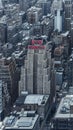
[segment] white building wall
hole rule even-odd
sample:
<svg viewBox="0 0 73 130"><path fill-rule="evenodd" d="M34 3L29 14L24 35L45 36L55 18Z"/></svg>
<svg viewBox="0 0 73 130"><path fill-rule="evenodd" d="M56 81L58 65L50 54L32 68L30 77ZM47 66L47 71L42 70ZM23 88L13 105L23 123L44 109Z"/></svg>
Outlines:
<svg viewBox="0 0 73 130"><path fill-rule="evenodd" d="M54 30L58 30L59 32L62 31L62 18L61 13L60 15L61 10L57 10L57 13L54 19Z"/></svg>

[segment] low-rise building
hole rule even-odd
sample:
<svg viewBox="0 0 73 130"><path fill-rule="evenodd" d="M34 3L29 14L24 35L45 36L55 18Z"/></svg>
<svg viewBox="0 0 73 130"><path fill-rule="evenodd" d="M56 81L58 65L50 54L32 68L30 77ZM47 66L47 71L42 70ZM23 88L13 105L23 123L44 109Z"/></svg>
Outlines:
<svg viewBox="0 0 73 130"><path fill-rule="evenodd" d="M50 107L49 106L49 95L41 95L31 94L30 96L30 94L26 96L24 94L23 96L21 95L16 101L13 108L14 110L18 110L18 112L21 108L25 108L24 109L29 111L30 109L30 111L34 110L39 114L42 119L44 119L45 118Z"/></svg>
<svg viewBox="0 0 73 130"><path fill-rule="evenodd" d="M30 112L22 110L21 112L17 112L14 114L10 115L10 116L5 118L3 122L4 126L5 126L5 130L37 130L38 129L39 130L39 117L36 113L35 115L35 111L28 111Z"/></svg>
<svg viewBox="0 0 73 130"><path fill-rule="evenodd" d="M66 95L66 96L62 98L56 113L53 119L53 130L72 130L73 128L73 95Z"/></svg>

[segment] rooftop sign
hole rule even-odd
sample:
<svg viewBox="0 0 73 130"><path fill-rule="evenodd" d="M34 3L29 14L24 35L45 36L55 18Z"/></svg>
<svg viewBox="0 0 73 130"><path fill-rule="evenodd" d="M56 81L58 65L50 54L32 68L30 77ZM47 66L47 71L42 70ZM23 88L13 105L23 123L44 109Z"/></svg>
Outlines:
<svg viewBox="0 0 73 130"><path fill-rule="evenodd" d="M45 49L45 46L41 44L43 44L43 40L32 40L31 45L28 46L29 49L35 49L33 50L40 49Z"/></svg>

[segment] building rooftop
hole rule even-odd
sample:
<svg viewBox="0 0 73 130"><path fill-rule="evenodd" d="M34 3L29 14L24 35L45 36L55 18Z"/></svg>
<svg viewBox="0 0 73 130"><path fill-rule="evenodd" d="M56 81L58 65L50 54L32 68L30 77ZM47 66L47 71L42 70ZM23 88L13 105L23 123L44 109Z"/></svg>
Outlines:
<svg viewBox="0 0 73 130"><path fill-rule="evenodd" d="M70 86L69 89L69 94L73 94L73 86Z"/></svg>
<svg viewBox="0 0 73 130"><path fill-rule="evenodd" d="M32 94L30 95L22 95L24 96L21 95L16 101L14 105L14 107L23 105L24 104L28 104L26 105L31 104L44 105L45 105L45 104L47 101L49 97L49 95L40 95Z"/></svg>
<svg viewBox="0 0 73 130"><path fill-rule="evenodd" d="M0 20L0 24L3 23L1 24L6 24L6 15L5 15L1 17Z"/></svg>
<svg viewBox="0 0 73 130"><path fill-rule="evenodd" d="M4 130L4 126L2 122L0 122L0 130Z"/></svg>
<svg viewBox="0 0 73 130"><path fill-rule="evenodd" d="M68 118L72 117L73 119L73 113L71 111L71 106L73 106L73 95L67 95L63 98L62 99L59 105L59 106L55 115L55 118Z"/></svg>
<svg viewBox="0 0 73 130"><path fill-rule="evenodd" d="M63 9L63 5L62 0L54 0L53 3L52 7L53 6L52 8L56 10L58 10L59 8L59 10Z"/></svg>
<svg viewBox="0 0 73 130"><path fill-rule="evenodd" d="M63 46L59 46L61 47L56 47L54 51L54 54L57 56L61 56L63 54L64 48Z"/></svg>
<svg viewBox="0 0 73 130"><path fill-rule="evenodd" d="M41 2L43 3L48 1L47 0L43 0L43 2L42 0L38 0L37 3Z"/></svg>
<svg viewBox="0 0 73 130"><path fill-rule="evenodd" d="M17 60L23 53L23 51L16 51L14 52L13 52L12 56L14 56Z"/></svg>
<svg viewBox="0 0 73 130"><path fill-rule="evenodd" d="M41 8L33 6L27 10L29 11L27 12L32 12L30 11L36 12L41 10Z"/></svg>
<svg viewBox="0 0 73 130"><path fill-rule="evenodd" d="M69 35L69 31L66 32L61 34L62 36L67 37Z"/></svg>
<svg viewBox="0 0 73 130"><path fill-rule="evenodd" d="M28 111L30 112L26 111L20 111L22 112L18 112L17 111L16 116L12 115L8 117L5 118L3 122L5 126L6 129L24 129L22 130L26 129L24 130L28 129L32 129L34 126L39 117L36 113L35 115L35 111Z"/></svg>
<svg viewBox="0 0 73 130"><path fill-rule="evenodd" d="M26 96L20 96L16 101L14 105L19 105L17 106L22 105L24 104L24 99L25 101Z"/></svg>
<svg viewBox="0 0 73 130"><path fill-rule="evenodd" d="M42 104L43 106L46 102L49 96L47 95L33 95L35 94L26 96L24 103L25 104L36 104L41 105Z"/></svg>

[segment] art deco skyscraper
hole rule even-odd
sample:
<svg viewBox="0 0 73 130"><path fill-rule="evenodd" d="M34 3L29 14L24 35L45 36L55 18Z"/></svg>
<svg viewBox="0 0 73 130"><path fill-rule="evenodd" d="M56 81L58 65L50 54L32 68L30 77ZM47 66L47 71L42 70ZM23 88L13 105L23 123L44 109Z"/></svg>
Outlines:
<svg viewBox="0 0 73 130"><path fill-rule="evenodd" d="M55 92L54 90L55 86L55 84L54 71L51 71L51 67L53 67L51 58L51 54L48 48L48 51L46 45L44 49L28 49L27 57L26 58L24 67L21 70L21 79L19 83L19 96L22 90L23 91L28 91L29 94L50 94L51 92L51 90ZM53 83L52 81L53 78ZM51 88L52 86L52 90ZM54 94L53 95L54 97Z"/></svg>

